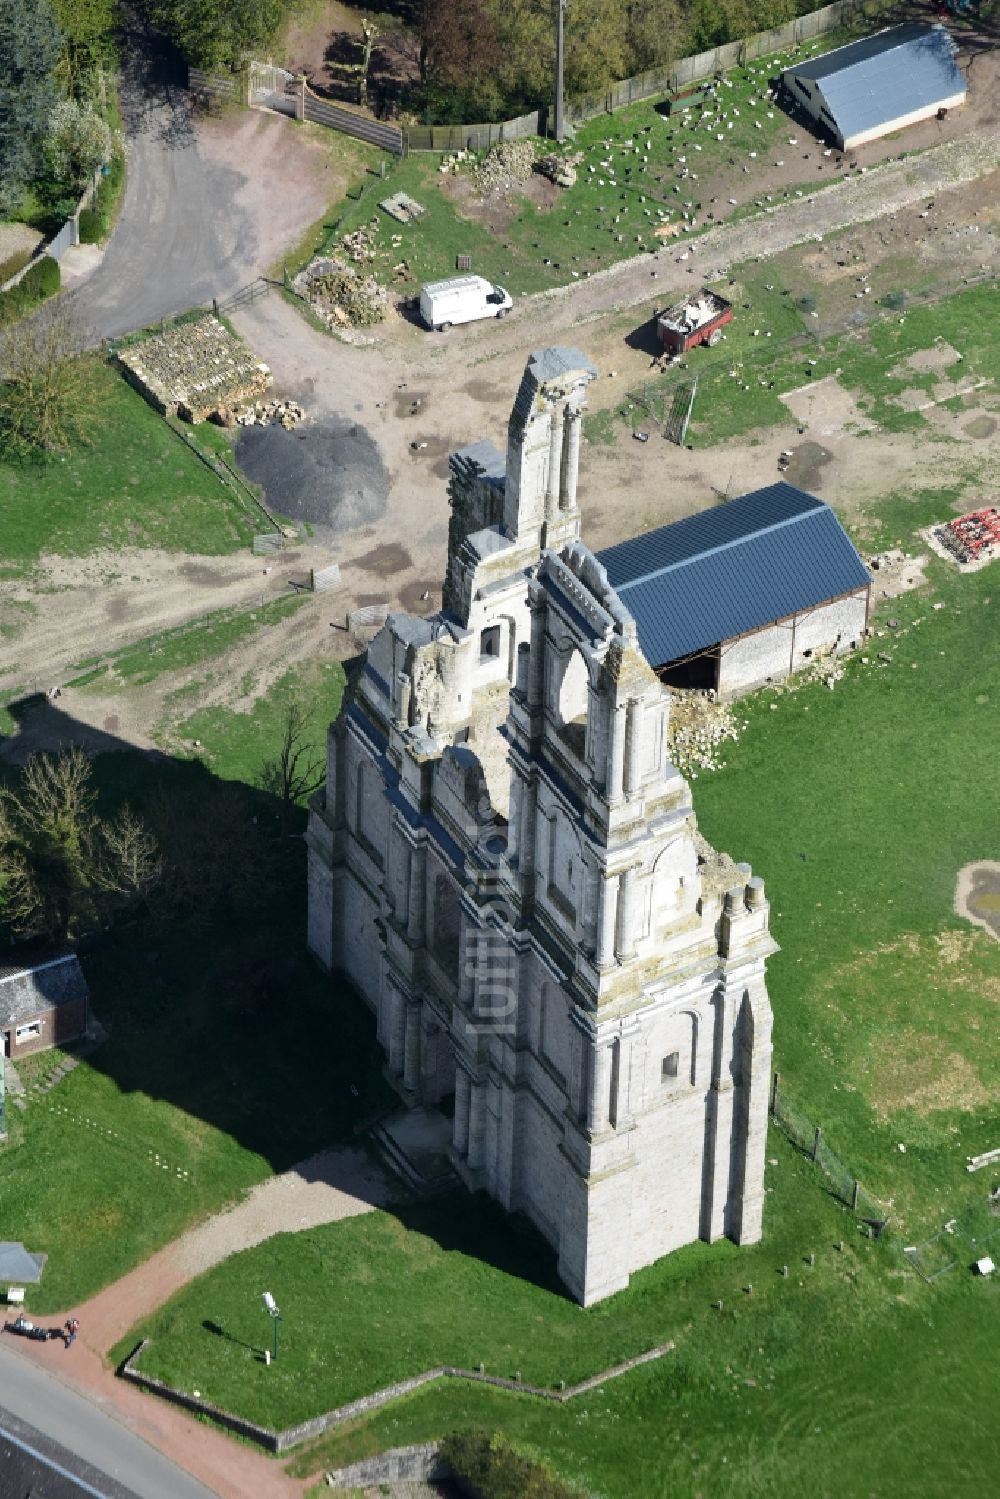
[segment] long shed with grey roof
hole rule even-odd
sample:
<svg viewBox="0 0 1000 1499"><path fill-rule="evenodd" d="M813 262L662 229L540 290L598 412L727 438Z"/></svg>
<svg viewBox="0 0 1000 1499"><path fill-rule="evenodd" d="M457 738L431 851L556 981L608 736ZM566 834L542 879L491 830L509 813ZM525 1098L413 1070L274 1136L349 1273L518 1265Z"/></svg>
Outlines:
<svg viewBox="0 0 1000 1499"><path fill-rule="evenodd" d="M843 149L852 149L965 102L966 84L955 60L955 44L943 26L908 23L894 26L788 68L780 75L787 94Z"/></svg>
<svg viewBox="0 0 1000 1499"><path fill-rule="evenodd" d="M867 626L871 576L833 511L821 500L782 481L599 553L612 586L636 621L640 646L650 663L668 684L711 688L727 697L783 678L824 652L842 652L860 643Z"/></svg>
<svg viewBox="0 0 1000 1499"><path fill-rule="evenodd" d="M0 963L0 1033L4 1054L12 1058L78 1039L86 1031L89 1015L89 990L76 953L58 953L26 961L17 961L17 955Z"/></svg>

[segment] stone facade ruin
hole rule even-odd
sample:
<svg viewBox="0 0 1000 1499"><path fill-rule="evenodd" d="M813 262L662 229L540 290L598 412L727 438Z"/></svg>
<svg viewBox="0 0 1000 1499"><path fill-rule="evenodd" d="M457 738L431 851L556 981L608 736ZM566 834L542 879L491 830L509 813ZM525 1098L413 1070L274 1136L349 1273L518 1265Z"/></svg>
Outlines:
<svg viewBox="0 0 1000 1499"><path fill-rule="evenodd" d="M585 391L596 370L576 349L547 348L529 359L510 417L506 458L485 440L451 455L448 567L441 612L428 619L391 614L361 661L329 737L327 785L313 800L309 825L309 946L324 967L345 973L374 1011L389 1078L407 1103L427 1105L455 1096L451 1158L464 1183L527 1215L557 1252L559 1277L585 1306L626 1286L631 1272L696 1239L759 1239L772 1035L764 962L773 951L763 881L708 846L697 832L688 785L666 757L669 697L638 648L635 624L581 538L576 495Z"/></svg>

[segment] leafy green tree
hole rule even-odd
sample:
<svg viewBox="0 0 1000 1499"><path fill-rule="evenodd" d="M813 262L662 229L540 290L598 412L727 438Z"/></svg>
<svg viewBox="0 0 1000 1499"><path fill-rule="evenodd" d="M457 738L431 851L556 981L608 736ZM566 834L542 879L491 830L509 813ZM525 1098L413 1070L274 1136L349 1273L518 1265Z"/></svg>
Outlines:
<svg viewBox="0 0 1000 1499"><path fill-rule="evenodd" d="M146 0L150 19L174 41L190 63L207 71L236 69L245 57L269 46L287 10L283 0L228 0L223 4L216 0Z"/></svg>
<svg viewBox="0 0 1000 1499"><path fill-rule="evenodd" d="M64 46L58 69L58 76L66 94L79 99L85 93L93 76L113 61L116 18L115 0L53 0L56 17L64 38Z"/></svg>
<svg viewBox="0 0 1000 1499"><path fill-rule="evenodd" d="M626 0L628 44L630 53L630 73L668 66L683 53L686 23L678 0Z"/></svg>
<svg viewBox="0 0 1000 1499"><path fill-rule="evenodd" d="M44 156L49 172L61 186L79 191L98 168L109 160L117 144L117 135L89 103L80 104L72 98L60 100L51 113L44 143Z"/></svg>
<svg viewBox="0 0 1000 1499"><path fill-rule="evenodd" d="M95 411L92 357L86 351L86 343L69 303L60 299L31 314L5 332L0 347L0 452L15 459L43 461L79 442L85 442Z"/></svg>
<svg viewBox="0 0 1000 1499"><path fill-rule="evenodd" d="M0 0L0 217L7 217L19 207L25 189L40 167L42 142L49 116L58 96L55 74L62 52L64 41L51 6L44 0Z"/></svg>

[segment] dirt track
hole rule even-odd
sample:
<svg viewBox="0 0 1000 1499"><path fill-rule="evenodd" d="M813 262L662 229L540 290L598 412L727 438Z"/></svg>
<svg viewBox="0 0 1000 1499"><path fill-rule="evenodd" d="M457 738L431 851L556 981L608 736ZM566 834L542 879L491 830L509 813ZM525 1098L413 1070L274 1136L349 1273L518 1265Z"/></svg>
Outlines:
<svg viewBox="0 0 1000 1499"><path fill-rule="evenodd" d="M269 574L249 555L209 560L152 552L79 560L48 559L26 588L14 584L10 597L30 599L40 582L56 588L23 635L0 640L0 689L46 690L63 682L72 663L223 606L277 594L335 556L344 573L342 589L312 600L291 618L240 643L199 700L244 708L258 695L295 662L351 654L356 646L341 628L347 609L376 601L420 612L437 607L446 546L448 453L485 435L502 447L511 403L529 349L554 342L578 343L605 376L590 389L592 408L614 405L648 373L649 347L635 333L658 303L755 256L775 256L869 217L859 234L869 268L890 256L901 241L954 275L954 258L966 256L972 273L986 257L1000 268L995 234L1000 137L967 132L910 160L889 162L756 218L720 225L682 251L677 245L520 304L505 324L473 324L436 339L394 313L370 346L353 347L313 330L276 294L235 315L236 324L275 374L275 391L297 398L313 419L333 415L362 424L376 444L389 476L389 510L381 521L338 537L332 551L314 548L286 554ZM847 511L894 487L950 481L955 461L941 434L966 440L971 419L993 432L989 392L974 409L932 412L926 439L872 432L860 443L851 434L858 413L834 391L825 409L810 395L809 439L795 436L803 412L790 397L788 425L768 429L763 441L741 439L694 453L657 440L639 446L622 427L613 445L586 448L579 486L586 540L596 548L702 508L722 494L743 492L774 480L776 452L787 445L802 448L788 477ZM236 214L245 213L276 255L298 224L277 226L271 213L275 164L284 162L290 181L313 171L312 144L282 120L252 113L198 125L196 144L184 143L205 163L236 151L256 185L240 187ZM107 732L148 748L168 694L193 679L184 673L162 676L148 687L97 697L90 691L64 693L59 706L98 737ZM19 757L46 742L52 726L43 714L2 752ZM980 463L1000 457L1000 440L988 436L974 447ZM247 134L264 128L268 150L249 156ZM108 573L141 580L127 587L103 581ZM919 217L933 196L935 213Z"/></svg>

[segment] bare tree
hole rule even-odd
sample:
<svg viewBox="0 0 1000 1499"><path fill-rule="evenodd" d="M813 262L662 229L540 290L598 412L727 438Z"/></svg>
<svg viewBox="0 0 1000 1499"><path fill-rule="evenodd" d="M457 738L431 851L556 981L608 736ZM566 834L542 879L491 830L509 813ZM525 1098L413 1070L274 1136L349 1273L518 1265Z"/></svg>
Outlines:
<svg viewBox="0 0 1000 1499"><path fill-rule="evenodd" d="M291 702L285 712L282 742L277 754L263 762L258 778L259 786L279 801L282 834L287 834L291 823L292 808L322 785L325 778L325 763L323 757L316 754L307 735L310 716L300 703Z"/></svg>
<svg viewBox="0 0 1000 1499"><path fill-rule="evenodd" d="M156 844L138 817L126 807L109 823L96 814L90 761L77 745L54 754L35 754L25 763L18 787L0 789L0 893L8 923L22 935L43 935L55 943L76 939L114 915L143 901L162 873Z"/></svg>
<svg viewBox="0 0 1000 1499"><path fill-rule="evenodd" d="M157 841L144 823L129 806L124 806L110 823L103 824L99 829L100 857L96 871L96 878L103 893L114 904L121 903L131 906L145 903L149 895L161 882L164 868L162 856Z"/></svg>
<svg viewBox="0 0 1000 1499"><path fill-rule="evenodd" d="M0 346L0 448L14 458L44 458L85 439L96 408L93 356L87 352L83 333L67 300L59 299L5 331Z"/></svg>

